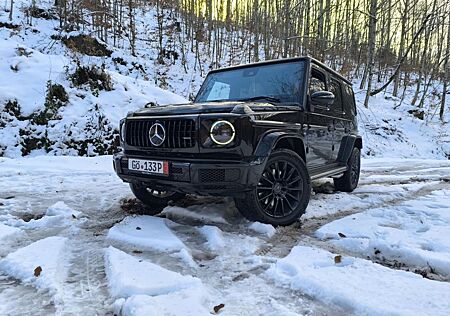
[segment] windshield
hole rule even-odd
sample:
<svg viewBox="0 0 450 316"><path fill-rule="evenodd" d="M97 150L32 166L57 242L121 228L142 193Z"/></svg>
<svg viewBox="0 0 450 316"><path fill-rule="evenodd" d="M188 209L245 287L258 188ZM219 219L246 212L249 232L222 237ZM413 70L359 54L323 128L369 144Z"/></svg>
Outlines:
<svg viewBox="0 0 450 316"><path fill-rule="evenodd" d="M305 72L305 61L296 61L292 62L279 63L246 67L212 73L207 76L196 98L195 102L255 100L267 101L271 103L294 103L301 104L303 99L303 95Z"/></svg>

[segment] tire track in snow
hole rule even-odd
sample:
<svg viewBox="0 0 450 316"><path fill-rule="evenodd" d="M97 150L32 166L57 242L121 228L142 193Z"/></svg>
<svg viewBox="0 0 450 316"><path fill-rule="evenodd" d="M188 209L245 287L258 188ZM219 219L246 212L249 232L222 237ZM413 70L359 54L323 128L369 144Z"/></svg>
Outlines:
<svg viewBox="0 0 450 316"><path fill-rule="evenodd" d="M59 304L58 308L58 312L65 315L112 315L112 305L114 301L109 294L104 263L104 250L107 246L105 243L105 230L112 226L117 222L123 219L124 215L121 211L118 205L99 210L95 208L83 209L88 217L88 221L78 228L81 229L75 234L69 230L66 231L67 237L72 241L70 246L71 248L69 274L64 285L64 292L62 295L63 304Z"/></svg>
<svg viewBox="0 0 450 316"><path fill-rule="evenodd" d="M258 250L255 254L279 257L283 257L289 254L290 250L299 243L303 245L313 245L329 251L337 250L325 241L321 241L314 236L315 231L323 225L350 215L365 211L367 207L376 208L386 206L395 206L409 200L415 199L419 197L427 195L434 191L446 188L450 188L450 184L444 181L436 183L426 185L418 190L413 191L409 191L405 194L399 197L395 197L390 200L377 201L368 205L363 208L359 207L355 207L348 210L325 216L307 219L301 219L300 222L286 227L281 227L277 228L277 232L272 238L268 240L268 246Z"/></svg>
<svg viewBox="0 0 450 316"><path fill-rule="evenodd" d="M311 311L315 314L347 314L348 311L341 310L335 306L326 306L303 294L287 289L283 289L267 280L263 274L276 257L282 257L288 254L293 246L300 244L321 248L339 253L343 253L331 245L314 237L315 230L325 224L348 215L363 211L368 207L377 207L389 205L396 205L408 200L429 194L430 192L446 186L446 182L432 183L429 178L417 181L409 181L405 183L397 181L388 181L389 185L397 185L425 182L430 182L418 190L402 191L400 197L394 195L389 199L382 198L364 207L356 207L340 213L317 218L307 219L288 227L279 227L276 234L268 240L260 239L262 244L255 254L264 256L261 263L255 264L248 264L242 261L242 257L227 249L223 249L217 253L217 257L212 256L210 260L200 260L200 270L194 272L196 276L202 279L203 283L216 290L215 297L220 299L216 303L221 303L233 297L235 306L226 305L229 312L238 311L243 314L251 314L246 305L256 306L250 302L256 302L257 307L252 308L253 313L263 313L270 309L273 302L280 303L290 311L296 313L307 313ZM237 234L253 236L249 232L246 223L239 221L232 224L213 223L223 231L225 235L234 234L234 238ZM186 244L193 250L197 251L203 247L199 240L192 237L195 233L189 235L189 225L195 225L188 220L181 218L178 222L186 228L178 231L181 239L191 239ZM360 186L364 187L372 185L372 182ZM240 293L239 297L234 297L232 293ZM384 197L390 193L379 193ZM240 241L234 241L230 244L238 244ZM251 298L246 297L248 292ZM358 193L362 196L366 193ZM296 300L296 304L291 303Z"/></svg>
<svg viewBox="0 0 450 316"><path fill-rule="evenodd" d="M195 239L191 236L196 235L195 228L186 226L181 230L174 230L177 234L190 249L194 253L204 253L207 259L198 260L199 267L191 273L201 279L203 284L208 288L212 295L212 300L215 305L225 304L223 313L227 315L285 315L290 313L294 315L305 315L309 314L320 315L347 315L348 312L333 304L323 304L304 294L300 294L293 290L281 287L265 277L264 273L274 261L270 258L262 258L260 262L254 262L255 258L252 253L251 248L256 248L256 244L266 244L265 240L248 234L249 233L247 225L236 225L234 232L227 224L227 231L222 230L223 238L225 245L220 249L212 251L204 246L204 240L200 237Z"/></svg>
<svg viewBox="0 0 450 316"><path fill-rule="evenodd" d="M71 243L69 275L64 285L63 303L55 307L49 294L0 275L0 300L11 300L11 315L19 314L46 315L58 312L65 314L107 314L111 312L109 295L104 272L103 249L107 244L104 239L104 231L126 215L120 210L117 202L105 203L109 198L113 199L114 192L110 193L105 191L117 186L105 185L105 189L86 193L87 187L64 187L64 194L52 195L60 184L56 183L45 188L34 191L28 188L14 194L24 207L24 201L34 206L44 207L60 200L66 201L77 210L83 211L88 217L88 223L75 235L68 229L47 229L28 231L25 239L11 246L10 252L43 238L55 235L70 237ZM250 315L271 311L280 314L286 312L323 315L327 314L344 315L348 313L336 307L324 305L300 293L279 287L264 278L264 272L276 258L287 255L293 246L300 244L333 250L331 245L314 237L314 232L318 227L347 215L364 211L359 206L346 211L337 214L303 220L291 226L277 228L277 233L270 239L257 237L261 244L256 254L265 255L260 262L254 261L248 255L248 262L231 248L220 251L206 259L199 261L200 267L191 273L201 279L206 286L211 289L217 304L226 302L225 310L230 314ZM240 217L228 225L214 224L224 231L232 247L238 246L240 241L239 237L253 237L258 236L248 230L248 224ZM394 206L405 201L448 186L444 181L437 184L427 185L417 191L406 192L402 197L395 197L389 201L379 201L369 206L376 207L390 205ZM364 173L363 178L370 174L384 176L388 174L399 175L404 171L410 175L417 171L424 178L411 180L406 183L428 181L437 178L429 168L412 168L402 166L392 170ZM185 239L192 238L186 244L194 251L206 252L203 245L204 240L195 235L194 223L184 222L185 229L175 230L180 237ZM77 178L77 174L73 174L72 184L89 182L90 174ZM389 185L402 185L405 180L389 179L385 182ZM361 188L382 183L362 182ZM42 190L46 191L51 197L43 199ZM434 168L442 171L444 168Z"/></svg>
<svg viewBox="0 0 450 316"><path fill-rule="evenodd" d="M86 222L67 227L53 227L49 226L24 230L24 236L18 241L10 245L4 254L11 253L41 239L53 236L60 236L69 238L68 250L66 254L69 258L68 275L59 292L54 297L45 290L40 290L9 277L0 275L0 302L4 298L13 302L11 315L49 315L53 314L72 315L112 315L112 305L113 301L109 296L104 268L104 230L112 226L126 215L121 212L118 204L108 203L109 207L101 208L95 207L99 201L84 196L75 208L82 209L87 218ZM38 195L23 197L21 192L15 192L14 199L24 199L27 205L37 205L40 211L60 200L58 196L51 199L46 199L44 203ZM15 208L20 211L24 207L19 203ZM0 315L5 314L0 308Z"/></svg>
<svg viewBox="0 0 450 316"><path fill-rule="evenodd" d="M314 234L317 229L326 224L344 217L367 210L357 208L333 215L320 218L314 218L286 227L281 227L277 229L277 233L269 241L269 246L258 250L257 254L269 256L282 257L288 255L293 246L299 245L324 249L332 253L336 253L346 256L370 260L375 263L394 269L412 272L433 280L440 281L449 282L450 278L437 274L431 267L425 268L409 264L409 263L396 260L389 260L372 256L368 257L356 252L346 250L333 245L326 240L317 239ZM429 195L431 192L442 189L450 189L450 184L444 181L436 184L431 184L422 188L417 191L411 192L405 196L385 202L374 203L373 208L389 206L396 206L406 201Z"/></svg>
<svg viewBox="0 0 450 316"><path fill-rule="evenodd" d="M305 315L311 314L318 315L347 315L349 311L344 311L339 307L332 304L323 304L306 295L297 292L290 289L281 287L265 277L264 273L273 262L272 258L257 259L253 254L258 248L258 244L266 244L266 238L248 228L249 222L242 217L231 203L230 199L195 197L191 196L185 201L181 201L175 204L180 207L188 207L202 205L209 209L221 209L227 223L209 222L207 217L202 222L197 218L182 217L171 215L170 219L180 225L171 228L189 249L198 264L198 268L187 271L181 268L176 269L200 278L211 294L213 305L225 304L223 311L224 315ZM223 245L216 249L211 249L204 243L208 240L197 229L203 225L212 225L220 229ZM138 257L148 258L144 251L144 256L140 255Z"/></svg>

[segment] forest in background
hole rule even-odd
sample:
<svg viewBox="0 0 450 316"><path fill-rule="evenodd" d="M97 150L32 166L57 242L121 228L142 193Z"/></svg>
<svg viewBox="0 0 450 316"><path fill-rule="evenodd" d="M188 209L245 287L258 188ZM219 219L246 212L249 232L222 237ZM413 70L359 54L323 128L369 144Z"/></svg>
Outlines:
<svg viewBox="0 0 450 316"><path fill-rule="evenodd" d="M367 94L364 104L368 105L369 95L374 95L389 87L394 96L402 97L407 86L416 85L412 105L422 108L429 93L440 94L440 117L443 118L450 77L449 63L450 47L450 1L434 0L225 0L160 0L154 1L138 0L54 0L55 12L60 22L61 31L69 32L90 29L100 40L117 47L129 46L131 54L135 54L137 37L136 26L136 16L151 8L157 10L158 37L145 39L158 42L160 62L164 62L163 58L180 53L163 41L163 36L169 28L174 32L180 32L182 39L190 42L189 47L179 47L183 59L186 49L197 55L201 73L199 43L203 43L207 48L211 68L247 62L304 55L310 55L322 61L351 78L361 78L360 89L367 89ZM29 19L40 12L35 6L35 1L31 1ZM435 81L441 81L440 92L431 84ZM168 26L165 14L174 17L173 22Z"/></svg>
<svg viewBox="0 0 450 316"><path fill-rule="evenodd" d="M408 155L424 155L424 144L428 144L426 151L431 156L450 157L449 111L449 23L449 3L429 0L376 2L377 7L370 7L371 1L300 1L172 0L162 1L102 0L5 0L0 6L0 67L5 75L0 86L0 156L15 157L41 153L81 155L111 154L118 146L118 121L129 112L145 106L162 105L176 101L183 102L194 96L208 71L220 67L277 58L309 55L321 60L351 80L356 94L360 131L368 141L364 154L370 156L381 155L394 146ZM28 94L17 88L26 85ZM377 15L368 14L372 8ZM368 40L375 34L375 41Z"/></svg>

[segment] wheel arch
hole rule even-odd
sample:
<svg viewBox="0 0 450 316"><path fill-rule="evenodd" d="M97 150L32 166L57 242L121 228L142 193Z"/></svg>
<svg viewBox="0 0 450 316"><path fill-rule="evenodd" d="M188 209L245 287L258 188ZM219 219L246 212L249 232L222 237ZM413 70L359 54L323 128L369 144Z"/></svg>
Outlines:
<svg viewBox="0 0 450 316"><path fill-rule="evenodd" d="M343 164L347 164L348 161L352 153L353 149L355 147L361 150L363 146L361 136L353 135L348 135L343 137L341 143L338 154L337 161Z"/></svg>
<svg viewBox="0 0 450 316"><path fill-rule="evenodd" d="M296 134L291 133L279 132L272 132L272 133L265 135L260 141L255 151L255 156L260 157L268 157L274 150L279 149L287 149L291 150L295 152L306 162L306 155L304 139L300 136Z"/></svg>

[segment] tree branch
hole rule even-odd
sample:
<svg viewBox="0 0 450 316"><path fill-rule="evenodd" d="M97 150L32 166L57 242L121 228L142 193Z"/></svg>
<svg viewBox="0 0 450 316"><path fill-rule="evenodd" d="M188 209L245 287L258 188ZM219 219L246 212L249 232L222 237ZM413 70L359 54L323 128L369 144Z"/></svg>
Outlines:
<svg viewBox="0 0 450 316"><path fill-rule="evenodd" d="M379 93L389 86L389 85L399 73L400 69L411 49L414 44L419 36L425 28L426 24L432 15L433 14L428 14L425 18L419 30L417 31L408 47L404 54L400 60L394 73L385 84L381 87L370 92L370 96L373 96Z"/></svg>

